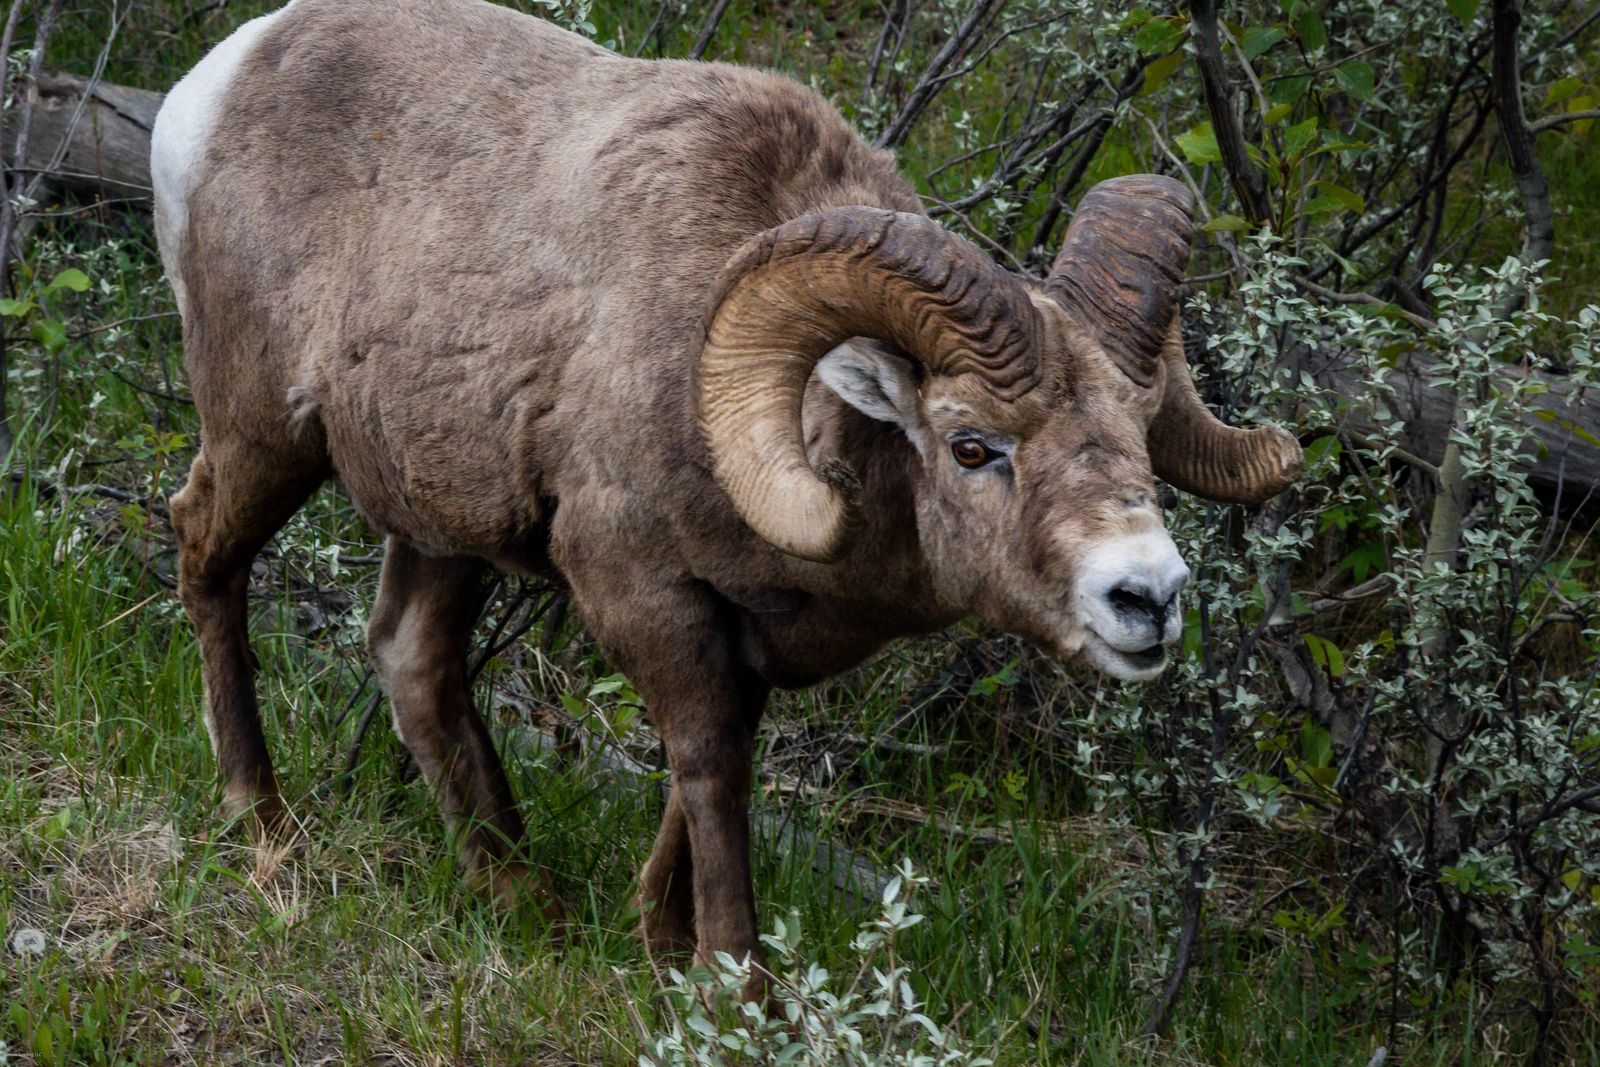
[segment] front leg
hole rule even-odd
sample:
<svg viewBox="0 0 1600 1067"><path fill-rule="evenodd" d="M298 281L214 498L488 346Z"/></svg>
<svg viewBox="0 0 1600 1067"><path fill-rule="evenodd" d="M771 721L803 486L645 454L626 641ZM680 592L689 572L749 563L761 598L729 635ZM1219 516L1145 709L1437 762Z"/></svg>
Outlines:
<svg viewBox="0 0 1600 1067"><path fill-rule="evenodd" d="M666 744L672 790L654 849L641 874L642 925L647 947L653 953L692 950L701 962L715 966L719 951L766 966L758 935L750 861L749 809L755 734L768 688L732 663L702 663L704 674L660 680L649 667L629 672ZM763 998L768 988L765 977L755 976L745 991L748 998Z"/></svg>
<svg viewBox="0 0 1600 1067"><path fill-rule="evenodd" d="M751 870L749 807L754 723L744 719L742 708L733 703L727 715L694 714L677 716L665 733L674 799L686 828L689 848L696 954L702 962L714 966L718 951L765 965L758 937ZM765 988L753 979L751 985Z"/></svg>
<svg viewBox="0 0 1600 1067"><path fill-rule="evenodd" d="M636 530L565 529L566 516L583 514L592 522L606 510L598 500L590 508L564 502L553 531L552 557L567 579L587 629L631 680L664 742L672 777L672 793L651 855L641 874L642 933L651 952L693 950L701 960L714 965L719 951L762 964L750 869L749 805L755 733L769 688L736 658L736 610L701 583L682 579L681 565L655 557L661 546L635 541ZM765 979L752 979L750 994L761 997L767 988Z"/></svg>

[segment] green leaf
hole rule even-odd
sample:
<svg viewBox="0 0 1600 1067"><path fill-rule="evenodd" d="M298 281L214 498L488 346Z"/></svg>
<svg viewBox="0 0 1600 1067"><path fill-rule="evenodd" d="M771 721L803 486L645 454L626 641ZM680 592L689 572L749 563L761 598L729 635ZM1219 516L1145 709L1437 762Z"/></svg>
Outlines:
<svg viewBox="0 0 1600 1067"><path fill-rule="evenodd" d="M1117 27L1119 33L1145 24L1153 17L1151 12L1143 8L1135 8L1122 18Z"/></svg>
<svg viewBox="0 0 1600 1067"><path fill-rule="evenodd" d="M1245 219L1237 215L1227 214L1215 217L1200 228L1203 232L1213 233L1220 232L1243 232L1252 229L1251 224Z"/></svg>
<svg viewBox="0 0 1600 1067"><path fill-rule="evenodd" d="M1317 768L1330 767L1333 762L1333 748L1330 730L1320 725L1313 718L1307 718L1302 725L1300 733L1300 754L1305 763ZM1318 637L1330 650L1338 651L1330 642Z"/></svg>
<svg viewBox="0 0 1600 1067"><path fill-rule="evenodd" d="M1188 160L1197 165L1202 165L1220 160L1220 150L1211 121L1204 121L1175 139L1178 146Z"/></svg>
<svg viewBox="0 0 1600 1067"><path fill-rule="evenodd" d="M1143 85L1140 92L1140 96L1147 96L1157 91L1181 65L1185 57L1183 51L1174 51L1155 60L1145 67Z"/></svg>
<svg viewBox="0 0 1600 1067"><path fill-rule="evenodd" d="M1316 141L1317 121L1316 115L1290 126L1285 135L1285 151L1290 156L1295 156L1302 153Z"/></svg>
<svg viewBox="0 0 1600 1067"><path fill-rule="evenodd" d="M1562 429L1567 431L1586 443L1596 447L1600 447L1600 439L1579 425L1549 409L1543 408L1534 411L1534 415L1544 421L1553 422Z"/></svg>
<svg viewBox="0 0 1600 1067"><path fill-rule="evenodd" d="M34 337L48 349L53 351L64 346L67 340L67 336L64 324L57 320L45 319L38 319L30 324L30 329Z"/></svg>
<svg viewBox="0 0 1600 1067"><path fill-rule="evenodd" d="M1303 214L1310 215L1320 215L1336 213L1347 210L1346 205L1336 198L1323 196L1314 198L1306 204L1302 210Z"/></svg>
<svg viewBox="0 0 1600 1067"><path fill-rule="evenodd" d="M1351 190L1328 181L1317 181L1317 191L1320 197L1331 198L1340 202L1344 207L1353 212L1360 213L1365 210L1365 202L1363 197Z"/></svg>
<svg viewBox="0 0 1600 1067"><path fill-rule="evenodd" d="M46 287L46 293L62 289L68 289L75 292L83 292L88 290L90 286L90 280L84 272L76 268L70 268L57 274Z"/></svg>
<svg viewBox="0 0 1600 1067"><path fill-rule="evenodd" d="M1319 15L1315 9L1308 7L1300 13L1296 21L1297 32L1303 47L1308 51L1315 52L1325 47L1327 42L1326 30Z"/></svg>
<svg viewBox="0 0 1600 1067"><path fill-rule="evenodd" d="M1585 93L1571 98L1567 101L1565 111L1569 113L1588 110L1596 106L1597 98L1594 93ZM1591 119L1585 119L1570 123L1569 127L1573 134L1580 135L1587 133L1592 126L1595 120Z"/></svg>
<svg viewBox="0 0 1600 1067"><path fill-rule="evenodd" d="M1149 55L1160 55L1168 53L1178 46L1184 33L1187 20L1177 15L1163 18L1153 18L1140 27L1135 37L1136 44L1141 53Z"/></svg>
<svg viewBox="0 0 1600 1067"><path fill-rule="evenodd" d="M1354 99L1361 101L1368 101L1372 99L1375 82L1374 71L1370 65L1357 59L1341 64L1335 71L1336 82L1345 93Z"/></svg>
<svg viewBox="0 0 1600 1067"><path fill-rule="evenodd" d="M1379 542L1373 541L1360 545L1345 556L1339 563L1339 569L1349 571L1357 583L1365 581L1372 569L1383 567L1387 561L1383 546Z"/></svg>
<svg viewBox="0 0 1600 1067"><path fill-rule="evenodd" d="M1410 341L1397 341L1383 346L1378 350L1377 355L1378 360L1388 366L1392 367L1396 365L1400 356L1412 350L1416 346Z"/></svg>
<svg viewBox="0 0 1600 1067"><path fill-rule="evenodd" d="M1343 653L1331 642L1317 635L1305 633L1304 640L1311 652L1314 662L1326 669L1330 675L1336 678L1342 676L1345 670L1345 661Z"/></svg>
<svg viewBox="0 0 1600 1067"><path fill-rule="evenodd" d="M1337 434L1330 433L1318 438L1306 445L1303 451L1303 460L1305 468L1315 470L1325 457L1337 459L1342 451L1342 446Z"/></svg>
<svg viewBox="0 0 1600 1067"><path fill-rule="evenodd" d="M1240 39L1241 50L1247 59L1252 60L1264 54L1286 37L1285 29L1275 26L1267 27L1251 27L1245 30Z"/></svg>
<svg viewBox="0 0 1600 1067"><path fill-rule="evenodd" d="M1311 75L1298 75L1273 81L1268 90L1269 99L1275 104L1291 104L1300 98L1312 82Z"/></svg>
<svg viewBox="0 0 1600 1067"><path fill-rule="evenodd" d="M1363 150L1369 147L1368 143L1363 141L1342 140L1335 130L1324 131L1325 140L1323 144L1317 148L1313 155Z"/></svg>
<svg viewBox="0 0 1600 1067"><path fill-rule="evenodd" d="M1470 25L1474 19L1480 7L1480 0L1445 0L1450 10L1463 25Z"/></svg>
<svg viewBox="0 0 1600 1067"><path fill-rule="evenodd" d="M1560 79L1552 84L1547 91L1544 102L1547 106L1556 104L1576 94L1583 86L1582 80L1575 76L1569 76Z"/></svg>
<svg viewBox="0 0 1600 1067"><path fill-rule="evenodd" d="M1265 113L1264 120L1267 124L1276 124L1286 118L1292 113L1294 104L1290 103L1282 103L1273 106Z"/></svg>
<svg viewBox="0 0 1600 1067"><path fill-rule="evenodd" d="M24 316L33 309L34 305L32 301L7 298L2 298L0 302L0 316L7 317L20 317Z"/></svg>

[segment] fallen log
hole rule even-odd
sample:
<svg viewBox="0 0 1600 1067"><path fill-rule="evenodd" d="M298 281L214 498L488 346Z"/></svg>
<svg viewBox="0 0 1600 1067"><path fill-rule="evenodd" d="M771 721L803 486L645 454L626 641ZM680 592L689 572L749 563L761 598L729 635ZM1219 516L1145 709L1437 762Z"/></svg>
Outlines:
<svg viewBox="0 0 1600 1067"><path fill-rule="evenodd" d="M1538 394L1530 398L1524 421L1534 434L1523 456L1532 486L1564 509L1600 502L1600 390L1581 391L1568 377L1507 365L1498 376L1508 384L1525 380L1537 387ZM1387 412L1374 411L1371 386L1360 369L1345 366L1312 375L1319 383L1351 401L1345 429L1372 436L1397 417L1404 425L1395 444L1436 467L1450 435L1453 401L1451 393L1432 385L1431 359L1419 353L1402 357L1388 378L1396 392Z"/></svg>
<svg viewBox="0 0 1600 1067"><path fill-rule="evenodd" d="M46 172L53 186L100 196L124 197L145 208L150 204L149 152L150 134L163 94L101 82L91 87L85 79L59 73L41 78L32 136L24 166ZM1528 376L1545 390L1527 419L1537 442L1526 457L1534 487L1565 505L1580 505L1600 495L1600 397L1579 394L1570 381L1560 376L1508 367L1505 377ZM1431 385L1427 359L1417 356L1402 359L1390 378L1397 390L1395 414L1405 422L1400 446L1431 463L1439 462L1450 432L1451 396ZM1359 369L1336 366L1313 374L1319 383L1353 399L1344 427L1362 434L1372 434L1380 425L1379 414L1370 408L1371 391Z"/></svg>
<svg viewBox="0 0 1600 1067"><path fill-rule="evenodd" d="M40 77L31 135L21 169L42 173L54 188L97 197L128 199L147 209L151 201L149 164L150 133L164 94L100 82L91 86L87 80L70 75L54 74Z"/></svg>

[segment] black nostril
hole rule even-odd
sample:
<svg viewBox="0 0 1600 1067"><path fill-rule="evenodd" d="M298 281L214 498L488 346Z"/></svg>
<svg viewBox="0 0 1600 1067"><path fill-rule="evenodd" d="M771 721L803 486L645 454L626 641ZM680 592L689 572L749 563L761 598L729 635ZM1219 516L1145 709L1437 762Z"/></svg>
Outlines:
<svg viewBox="0 0 1600 1067"><path fill-rule="evenodd" d="M1163 629L1171 600L1164 604L1158 603L1144 593L1125 587L1117 587L1108 593L1108 598L1115 609L1122 614L1147 617L1159 634Z"/></svg>
<svg viewBox="0 0 1600 1067"><path fill-rule="evenodd" d="M1112 590L1109 595L1112 604L1120 610L1143 612L1153 609L1155 605L1150 599L1141 593L1124 587L1119 587Z"/></svg>

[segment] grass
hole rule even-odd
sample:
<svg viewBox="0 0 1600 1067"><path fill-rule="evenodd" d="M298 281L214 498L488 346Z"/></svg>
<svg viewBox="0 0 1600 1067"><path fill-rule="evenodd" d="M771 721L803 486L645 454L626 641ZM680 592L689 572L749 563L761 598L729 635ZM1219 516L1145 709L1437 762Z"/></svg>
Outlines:
<svg viewBox="0 0 1600 1067"><path fill-rule="evenodd" d="M378 548L336 492L322 492L272 546L253 587L252 626L268 732L290 804L307 829L303 848L261 857L219 824L194 641L170 588L172 541L159 502L180 484L194 441L193 409L151 396L182 385L176 324L169 316L74 340L57 352L15 348L14 405L31 474L0 483L0 931L0 1034L11 1063L636 1063L632 1007L654 1020L657 983L633 934L632 885L661 811L657 790L619 787L591 761L523 744L530 718L573 700L613 719L622 709L614 694L590 694L609 669L573 628L541 632L498 659L481 683L539 857L553 869L576 924L559 950L538 925L499 917L462 887L432 802L385 730L371 731L346 791L335 783L364 701L360 635L376 569L335 563ZM1304 833L1236 844L1247 890L1211 902L1196 968L1164 1037L1138 1037L1173 940L1134 890L1160 823L1143 817L1131 831L1086 805L1063 752L1073 742L1016 715L1027 680L1058 702L1099 700L1098 689L1021 652L944 717L900 724L906 698L948 658L947 642L901 645L840 682L776 703L765 734L763 806L884 866L906 855L935 880L913 902L928 918L903 944L930 1012L1005 1064L1365 1064L1375 1048L1398 1040L1407 1066L1493 1064L1521 1051L1526 1021L1471 1017L1472 989L1451 990L1441 1006L1411 1005L1392 1034L1353 961L1311 930L1274 929L1262 914L1327 862ZM80 265L97 285L51 313L99 325L173 310L144 222L117 211L47 227L26 264L28 279ZM850 967L849 937L875 906L836 887L802 849L762 841L755 873L763 920L798 914L811 958L838 970ZM157 3L133 8L106 73L110 80L164 87L228 29L264 5L237 2L200 21ZM797 19L734 3L726 54L829 79L853 15L821 11ZM87 69L102 34L92 18L68 20L55 52L64 67ZM601 37L642 31L654 3L602 10ZM44 933L43 955L14 953L10 939L24 928ZM1582 153L1562 164L1563 183L1594 168ZM60 487L92 484L119 489L133 501ZM696 26L672 29L681 54Z"/></svg>
<svg viewBox="0 0 1600 1067"><path fill-rule="evenodd" d="M0 654L0 855L0 920L8 934L38 928L49 945L43 957L4 953L1 1034L20 1063L183 1062L632 1063L636 1045L626 1007L651 1002L655 981L632 934L632 877L650 842L658 800L614 786L591 765L546 752L511 761L538 854L554 868L577 925L560 952L537 925L503 921L460 886L427 790L397 775L393 741L370 742L347 797L330 782L353 727L328 728L345 695L328 666L335 649L267 622L294 614L280 592L259 602L255 621L269 727L292 806L307 828L306 846L285 856L260 856L219 830L193 643L168 590L128 550L119 512L80 498L58 506L25 483L0 503L0 572L5 578ZM1296 952L1226 934L1216 941L1168 1040L1135 1041L1147 1002L1148 958L1165 937L1144 928L1121 893L1116 854L1095 846L1093 820L1061 807L1017 806L1009 816L933 796L931 810L945 824L983 825L985 836L958 835L889 815L828 822L826 806L799 805L793 817L826 835L880 842L883 857L910 856L936 880L916 903L929 918L904 947L936 1018L962 1017L978 1048L998 1040L1001 1063L1343 1063L1382 1040L1306 980ZM873 906L836 890L802 855L761 847L756 876L765 917L797 913L816 960L846 967L848 936ZM896 707L904 665L894 656L819 699L780 712L774 735L828 723L865 731ZM933 792L953 774L948 759L916 756L888 776ZM588 689L582 657L548 665L569 682L540 692L545 700ZM971 742L957 745L972 777L996 783L1008 761L974 762ZM534 684L531 673L506 664L491 685ZM856 707L850 690L887 678L873 704Z"/></svg>

